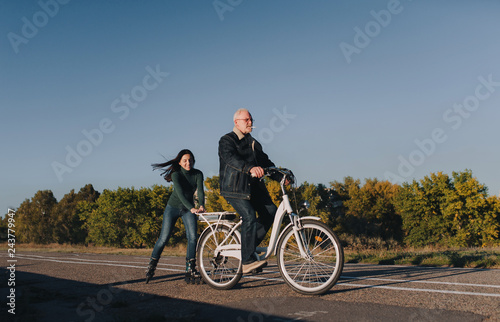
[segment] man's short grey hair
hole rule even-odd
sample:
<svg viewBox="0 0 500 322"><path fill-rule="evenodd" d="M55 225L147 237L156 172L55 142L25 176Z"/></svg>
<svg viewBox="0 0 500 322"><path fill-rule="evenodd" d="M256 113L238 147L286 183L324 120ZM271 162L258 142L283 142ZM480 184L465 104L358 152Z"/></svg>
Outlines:
<svg viewBox="0 0 500 322"><path fill-rule="evenodd" d="M235 112L235 113L233 117L233 121L237 121L236 120L240 114L244 112L248 112L250 114L248 110L245 108L241 108L239 109Z"/></svg>

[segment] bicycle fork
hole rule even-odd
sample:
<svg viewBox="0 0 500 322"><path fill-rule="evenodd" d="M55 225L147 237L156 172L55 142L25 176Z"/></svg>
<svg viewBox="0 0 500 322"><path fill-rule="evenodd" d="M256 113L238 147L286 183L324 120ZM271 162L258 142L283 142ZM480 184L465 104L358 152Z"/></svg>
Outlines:
<svg viewBox="0 0 500 322"><path fill-rule="evenodd" d="M291 215L292 226L294 234L295 237L297 241L297 245L302 258L309 260L313 259L312 258L312 255L306 242L307 239L304 233L303 227L299 216L294 214Z"/></svg>

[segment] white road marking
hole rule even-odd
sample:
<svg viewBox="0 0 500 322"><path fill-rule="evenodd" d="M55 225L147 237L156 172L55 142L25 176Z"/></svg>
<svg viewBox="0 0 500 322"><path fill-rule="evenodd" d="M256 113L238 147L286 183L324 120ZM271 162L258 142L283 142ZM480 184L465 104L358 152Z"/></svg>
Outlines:
<svg viewBox="0 0 500 322"><path fill-rule="evenodd" d="M378 281L391 282L395 282L414 283L437 284L445 285L468 286L479 287L500 288L500 285L475 284L464 283L448 282L431 281L417 280L392 279L380 278L374 278L354 277L341 275L341 279L346 279L369 280Z"/></svg>
<svg viewBox="0 0 500 322"><path fill-rule="evenodd" d="M410 288L401 287L385 286L374 285L360 284L350 284L352 283L347 284L346 282L342 282L335 285L341 286L345 286L349 287L351 286L365 288L378 288L394 290L411 291L421 292L442 293L447 294L470 295L478 296L493 297L500 297L500 294L488 293L483 293L467 292L447 290L424 289Z"/></svg>
<svg viewBox="0 0 500 322"><path fill-rule="evenodd" d="M142 264L140 266L125 264L121 261L101 260L74 258L48 257L50 256L30 255L16 254L16 257L20 259L46 261L71 264L98 265L145 269L144 262L135 262L131 264ZM447 290L424 289L418 288L399 287L379 285L359 284L353 284L349 282L338 282L336 286L348 287L377 288L394 290L420 292L424 292L450 294L478 296L493 297L500 297L500 294L490 293L470 292ZM360 280L405 283L415 283L434 284L456 286L478 287L495 288L500 288L500 285L475 284L448 282L413 280L378 278L371 278L355 277L343 275L340 279L349 280L349 279ZM272 278L261 276L244 276L244 278L259 280L279 281L283 282L282 278ZM183 269L157 267L158 270L177 272L184 272ZM165 263L159 265L178 267L183 267L183 265ZM272 273L268 271L265 273Z"/></svg>
<svg viewBox="0 0 500 322"><path fill-rule="evenodd" d="M138 266L122 264L117 264L124 262L116 261L96 260L74 259L70 259L62 260L57 257L46 257L35 255L17 255L16 257L23 259L32 260L46 261L62 263L74 264L95 265L112 266L134 268L138 268L145 269L147 266ZM176 269L172 269L157 267L157 270L161 270L174 271L184 272L184 270ZM182 265L168 264L163 264L163 265L183 267ZM29 257L32 256L33 258Z"/></svg>

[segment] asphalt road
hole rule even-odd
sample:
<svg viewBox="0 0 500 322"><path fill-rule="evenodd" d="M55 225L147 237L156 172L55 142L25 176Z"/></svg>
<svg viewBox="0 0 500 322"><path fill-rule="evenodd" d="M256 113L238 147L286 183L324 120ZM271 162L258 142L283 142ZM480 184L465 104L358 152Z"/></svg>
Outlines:
<svg viewBox="0 0 500 322"><path fill-rule="evenodd" d="M327 294L320 296L306 296L296 293L285 284L279 275L276 263L273 259L262 274L244 277L236 287L227 291L214 290L207 285L188 285L183 280L184 259L177 257L162 257L156 275L148 285L143 282L148 258L135 256L55 253L17 253L14 259L8 257L6 252L0 256L3 262L1 274L1 303L0 321L236 321L240 322L269 321L500 321L500 270L439 268L352 264L346 264L341 279Z"/></svg>

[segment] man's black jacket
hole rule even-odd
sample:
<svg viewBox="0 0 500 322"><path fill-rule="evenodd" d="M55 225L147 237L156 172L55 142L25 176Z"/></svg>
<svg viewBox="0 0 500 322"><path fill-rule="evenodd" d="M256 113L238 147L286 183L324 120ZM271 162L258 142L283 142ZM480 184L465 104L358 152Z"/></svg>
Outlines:
<svg viewBox="0 0 500 322"><path fill-rule="evenodd" d="M251 177L250 169L256 166L264 167L274 167L274 164L263 151L261 144L257 141L249 134L243 135L241 140L234 131L223 136L219 141L219 145L220 179L220 192L223 197L242 199L250 199L252 186L257 184L259 189L267 190L263 181Z"/></svg>

